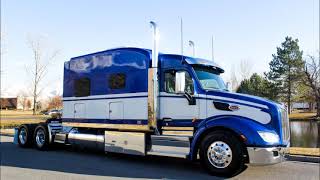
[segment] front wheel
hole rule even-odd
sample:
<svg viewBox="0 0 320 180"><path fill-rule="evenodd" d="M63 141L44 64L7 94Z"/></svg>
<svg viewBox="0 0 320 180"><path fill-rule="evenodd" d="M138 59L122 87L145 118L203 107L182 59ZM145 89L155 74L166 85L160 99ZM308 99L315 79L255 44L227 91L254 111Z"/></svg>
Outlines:
<svg viewBox="0 0 320 180"><path fill-rule="evenodd" d="M206 136L201 143L200 150L200 159L203 166L208 170L210 174L229 177L234 175L242 170L244 166L244 153L241 142L231 133L226 131L217 131L212 133L211 133Z"/></svg>

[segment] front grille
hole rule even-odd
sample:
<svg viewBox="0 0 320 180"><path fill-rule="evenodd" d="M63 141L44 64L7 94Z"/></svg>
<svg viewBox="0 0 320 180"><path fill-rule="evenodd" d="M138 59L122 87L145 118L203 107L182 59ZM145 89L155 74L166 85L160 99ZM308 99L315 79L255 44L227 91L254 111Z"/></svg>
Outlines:
<svg viewBox="0 0 320 180"><path fill-rule="evenodd" d="M288 113L286 109L282 109L281 112L281 117L282 133L282 138L285 143L290 143L290 127L289 122Z"/></svg>

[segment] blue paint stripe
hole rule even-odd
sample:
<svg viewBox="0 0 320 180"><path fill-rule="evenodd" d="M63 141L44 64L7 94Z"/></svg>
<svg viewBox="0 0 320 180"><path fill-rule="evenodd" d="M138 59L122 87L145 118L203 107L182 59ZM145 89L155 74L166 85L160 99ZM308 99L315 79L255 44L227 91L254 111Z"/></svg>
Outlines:
<svg viewBox="0 0 320 180"><path fill-rule="evenodd" d="M129 96L127 97L109 97L97 98L93 98L79 99L65 100L62 101L78 101L82 100L80 101L85 100L96 100L111 99L122 99L137 98L145 98L149 96Z"/></svg>
<svg viewBox="0 0 320 180"><path fill-rule="evenodd" d="M92 100L96 100L113 99L121 99L138 98L146 98L149 96L129 96L127 97L112 97L96 98L77 99L67 100L62 100L65 101L75 101ZM239 102L224 100L211 98L197 97L195 98L197 99L212 100L220 102L223 102L236 104L243 105L255 108L266 110L268 110L267 108L263 108L258 106L248 104ZM158 97L176 98L186 98L183 96L170 96L162 95Z"/></svg>
<svg viewBox="0 0 320 180"><path fill-rule="evenodd" d="M257 106L244 103L232 101L218 99L212 98L199 97L195 97L196 99L211 100L220 102L231 103L236 104L243 105L259 109L267 110L269 109ZM161 95L163 96L159 96L162 97L177 98L186 98L183 96L173 96Z"/></svg>
<svg viewBox="0 0 320 180"><path fill-rule="evenodd" d="M186 98L183 96L171 96L165 95L161 95L158 97L163 97L176 98Z"/></svg>
<svg viewBox="0 0 320 180"><path fill-rule="evenodd" d="M65 122L85 123L89 123L106 124L131 124L142 125L146 125L148 124L148 120L140 119L131 119L119 120L101 119L83 119L67 118L63 118L62 121Z"/></svg>
<svg viewBox="0 0 320 180"><path fill-rule="evenodd" d="M63 118L62 121L65 122L84 123L88 123L107 124L125 124L146 125L148 124L148 120L144 119L145 120L137 119L133 119L119 120L101 119L83 119L67 118ZM193 124L192 119L176 119L166 123L162 120L157 121L161 124L161 125L169 127L171 126L180 127L191 127L195 126L200 123L204 119L199 119L195 122Z"/></svg>
<svg viewBox="0 0 320 180"><path fill-rule="evenodd" d="M62 125L48 125L52 128L58 128L62 127Z"/></svg>
<svg viewBox="0 0 320 180"><path fill-rule="evenodd" d="M225 100L216 99L212 98L204 98L207 100L212 100L218 102L222 102L236 104L247 106L255 108L264 110L268 110L269 109L257 106L244 103L231 101Z"/></svg>

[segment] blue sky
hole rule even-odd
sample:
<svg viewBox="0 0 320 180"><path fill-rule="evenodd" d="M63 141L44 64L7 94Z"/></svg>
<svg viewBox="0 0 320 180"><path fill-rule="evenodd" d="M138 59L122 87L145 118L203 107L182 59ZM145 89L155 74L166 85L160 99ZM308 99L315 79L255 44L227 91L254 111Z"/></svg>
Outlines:
<svg viewBox="0 0 320 180"><path fill-rule="evenodd" d="M188 40L194 40L196 49L196 56L211 59L211 36L214 35L214 47L215 61L224 67L226 71L224 78L228 81L232 67L237 68L242 60L249 61L253 67L251 71L261 73L268 70L268 63L272 58L272 54L276 52L276 47L280 45L286 36L291 36L299 39L301 48L305 54L315 55L319 49L319 0L280 0L256 1L252 0L232 1L204 0L192 1L182 0L140 1L120 0L116 1L90 0L69 0L35 1L1 0L1 32L4 36L2 40L2 48L4 52L1 59L2 71L1 77L2 89L9 95L14 95L22 88L27 89L29 79L27 75L25 66L32 63L32 56L31 51L27 44L27 37L44 36L51 49L59 49L60 53L58 57L49 68L43 86L46 86L44 95L48 95L54 90L61 92L63 73L63 63L72 57L121 46L129 46L151 48L152 44L151 28L148 23L151 20L158 22L161 37L160 42L160 51L167 53L180 53L180 18L183 17L184 29L184 53L191 56L191 50L188 46Z"/></svg>

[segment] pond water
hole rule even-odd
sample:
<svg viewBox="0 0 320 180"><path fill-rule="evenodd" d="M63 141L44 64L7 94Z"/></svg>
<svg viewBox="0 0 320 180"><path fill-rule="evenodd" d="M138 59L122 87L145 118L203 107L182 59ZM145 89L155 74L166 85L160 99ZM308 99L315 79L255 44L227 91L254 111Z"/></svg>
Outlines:
<svg viewBox="0 0 320 180"><path fill-rule="evenodd" d="M320 148L319 134L320 132L320 122L312 121L307 121L303 120L305 121L290 121L291 141L291 147L301 147L316 148Z"/></svg>

